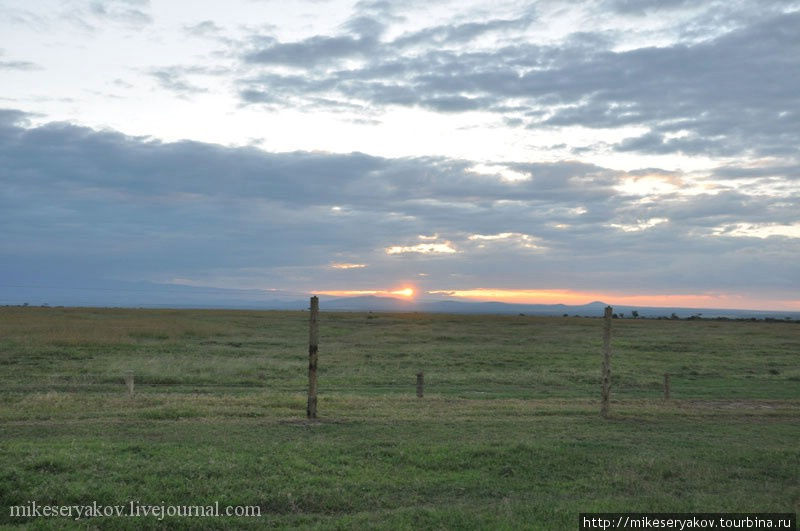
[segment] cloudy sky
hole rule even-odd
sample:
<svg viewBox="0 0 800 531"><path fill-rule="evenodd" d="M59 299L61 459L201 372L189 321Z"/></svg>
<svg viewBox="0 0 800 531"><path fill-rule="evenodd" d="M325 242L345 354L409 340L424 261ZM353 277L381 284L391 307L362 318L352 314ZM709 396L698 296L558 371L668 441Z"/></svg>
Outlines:
<svg viewBox="0 0 800 531"><path fill-rule="evenodd" d="M410 293L423 297L577 304L597 300L621 304L800 310L800 2L788 0L689 0L495 1L356 1L0 0L0 295L11 287L109 289L122 282L261 290L268 294Z"/></svg>

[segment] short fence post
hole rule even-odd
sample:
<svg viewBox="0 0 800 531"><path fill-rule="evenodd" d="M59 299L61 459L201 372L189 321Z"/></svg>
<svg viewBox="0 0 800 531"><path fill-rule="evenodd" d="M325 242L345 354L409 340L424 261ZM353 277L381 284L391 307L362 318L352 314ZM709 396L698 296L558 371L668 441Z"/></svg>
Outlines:
<svg viewBox="0 0 800 531"><path fill-rule="evenodd" d="M611 306L606 306L604 314L603 341L602 387L602 393L601 414L604 418L608 418L609 414L609 407L611 384L611 348L610 344L611 338L611 328L612 314L613 310Z"/></svg>
<svg viewBox="0 0 800 531"><path fill-rule="evenodd" d="M416 376L417 377L416 386L416 395L418 398L422 398L423 396L424 380L424 373L422 372L418 372Z"/></svg>
<svg viewBox="0 0 800 531"><path fill-rule="evenodd" d="M664 399L669 401L670 397L670 377L669 373L665 373L664 376Z"/></svg>
<svg viewBox="0 0 800 531"><path fill-rule="evenodd" d="M125 376L125 382L127 386L128 392L128 396L133 399L134 393L134 371L126 371Z"/></svg>
<svg viewBox="0 0 800 531"><path fill-rule="evenodd" d="M318 323L319 301L317 296L310 297L310 317L309 340L308 390L307 415L308 419L317 419L317 373L318 351Z"/></svg>

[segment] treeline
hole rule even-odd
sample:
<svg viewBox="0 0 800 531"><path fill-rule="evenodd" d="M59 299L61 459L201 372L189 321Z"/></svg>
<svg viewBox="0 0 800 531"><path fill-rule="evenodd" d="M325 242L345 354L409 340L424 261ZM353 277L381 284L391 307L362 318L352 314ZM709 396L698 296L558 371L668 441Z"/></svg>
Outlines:
<svg viewBox="0 0 800 531"><path fill-rule="evenodd" d="M636 311L632 311L629 316L622 312L612 313L612 319L662 320L679 320L694 321L698 320L709 321L751 322L790 323L800 323L800 319L794 319L788 316L783 318L769 317L760 318L754 317L727 317L723 316L707 317L703 317L702 314L696 314L686 317L681 317L673 312L668 316L664 315L658 316L648 315L642 316ZM575 314L571 317L588 317ZM569 314L564 313L561 317L569 317ZM526 314L520 313L520 317Z"/></svg>

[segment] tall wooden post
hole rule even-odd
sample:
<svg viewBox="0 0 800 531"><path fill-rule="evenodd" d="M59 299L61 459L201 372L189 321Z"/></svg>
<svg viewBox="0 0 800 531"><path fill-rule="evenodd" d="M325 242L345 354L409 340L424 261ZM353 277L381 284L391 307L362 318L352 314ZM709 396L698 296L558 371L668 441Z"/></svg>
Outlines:
<svg viewBox="0 0 800 531"><path fill-rule="evenodd" d="M669 373L665 373L664 376L664 399L669 401L670 397L670 377Z"/></svg>
<svg viewBox="0 0 800 531"><path fill-rule="evenodd" d="M422 372L418 372L416 376L417 376L416 391L416 395L418 398L422 398L423 396L424 380L424 373Z"/></svg>
<svg viewBox="0 0 800 531"><path fill-rule="evenodd" d="M611 340L611 330L612 314L613 310L611 306L606 306L604 314L603 341L602 387L602 395L601 414L604 418L608 418L609 414L609 407L611 384L611 348L610 344Z"/></svg>
<svg viewBox="0 0 800 531"><path fill-rule="evenodd" d="M310 298L310 317L309 340L309 356L308 377L309 381L308 390L307 419L317 419L317 373L318 351L318 341L319 337L318 328L318 321L319 303L317 295Z"/></svg>

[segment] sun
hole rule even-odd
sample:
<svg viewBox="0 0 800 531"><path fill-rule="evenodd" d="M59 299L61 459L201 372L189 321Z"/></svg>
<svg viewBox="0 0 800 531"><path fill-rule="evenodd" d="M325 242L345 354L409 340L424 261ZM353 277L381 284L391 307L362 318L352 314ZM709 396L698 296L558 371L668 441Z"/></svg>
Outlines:
<svg viewBox="0 0 800 531"><path fill-rule="evenodd" d="M391 294L398 295L405 297L412 297L415 293L413 289L408 287L400 290L392 291Z"/></svg>

